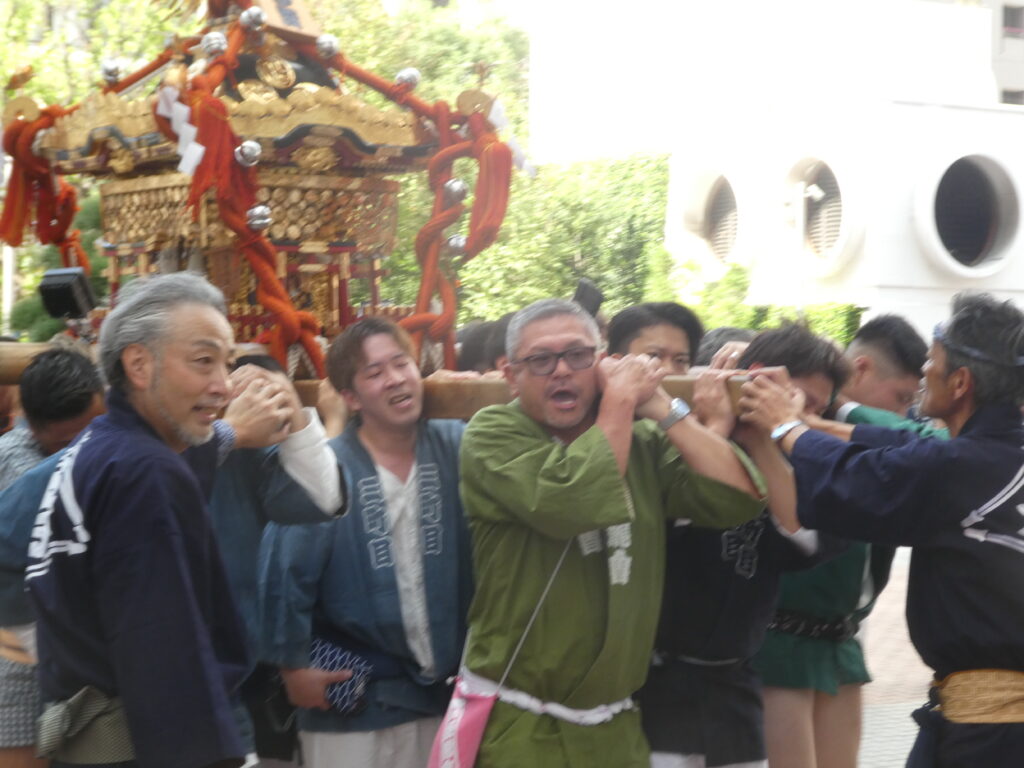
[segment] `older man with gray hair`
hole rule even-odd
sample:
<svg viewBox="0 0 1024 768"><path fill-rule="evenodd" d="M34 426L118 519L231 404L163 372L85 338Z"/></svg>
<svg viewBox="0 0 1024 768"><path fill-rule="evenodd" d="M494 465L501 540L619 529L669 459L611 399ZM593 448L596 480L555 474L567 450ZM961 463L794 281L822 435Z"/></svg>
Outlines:
<svg viewBox="0 0 1024 768"><path fill-rule="evenodd" d="M54 764L145 766L177 768L240 764L245 753L229 699L248 669L245 644L208 518L201 484L181 453L190 446L209 446L211 467L217 463L213 423L231 395L227 366L234 346L221 292L196 275L176 274L140 281L127 289L100 331L100 360L110 387L107 415L95 420L63 456L48 485L33 532L26 579L38 620L39 677L44 700L50 703L40 725L40 753L54 755ZM271 402L285 430L292 413L285 396Z"/></svg>
<svg viewBox="0 0 1024 768"><path fill-rule="evenodd" d="M666 517L685 518L699 525L730 527L755 517L764 506L742 461L727 442L690 417L686 402L671 399L659 384L665 373L657 360L635 355L602 359L595 320L575 304L551 298L522 309L508 325L506 375L517 400L480 411L469 424L461 449L461 489L472 535L476 593L470 609L468 646L459 692L498 695L476 761L477 768L646 767L650 761L632 696L646 678L660 604L664 573ZM444 725L438 742L442 755L451 741Z"/></svg>

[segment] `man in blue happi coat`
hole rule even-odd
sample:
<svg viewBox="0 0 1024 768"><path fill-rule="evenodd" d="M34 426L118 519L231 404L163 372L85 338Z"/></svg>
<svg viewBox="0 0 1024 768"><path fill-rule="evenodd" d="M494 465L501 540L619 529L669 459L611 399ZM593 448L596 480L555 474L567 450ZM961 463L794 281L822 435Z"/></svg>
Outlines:
<svg viewBox="0 0 1024 768"><path fill-rule="evenodd" d="M142 281L124 292L116 309L105 319L100 338L100 359L109 383L108 415L94 422L61 457L46 487L32 536L26 578L38 624L39 678L47 707L40 724L40 751L53 756L55 764L189 767L240 764L246 752L236 721L232 697L250 667L243 634L205 506L222 442L212 443L215 419L232 392L226 367L234 346L221 293L196 275L178 274ZM296 415L283 398L265 405L284 433L293 428Z"/></svg>
<svg viewBox="0 0 1024 768"><path fill-rule="evenodd" d="M1024 589L1024 433L1020 409L1024 401L1024 314L1009 302L1001 303L987 295L960 295L954 299L952 316L936 327L926 366L921 413L947 423L951 440L921 438L913 433L863 425L853 428L848 441L811 429L801 421L802 403L779 372L763 373L744 386L743 418L771 433L794 467L799 519L805 526L875 543L913 546L906 615L913 645L936 675L929 704L914 713L921 729L907 765L916 768L964 766L1019 767L1024 751Z"/></svg>
<svg viewBox="0 0 1024 768"><path fill-rule="evenodd" d="M458 492L458 457L464 424L454 420L422 420L423 386L407 333L387 320L369 317L350 327L333 342L326 361L331 382L344 397L353 417L343 434L331 441L349 489L349 514L330 523L308 526L268 526L261 549L262 659L281 668L290 700L300 708L298 721L305 765L315 768L423 768L450 692L445 680L457 671L465 635L465 616L471 596L470 544ZM337 665L310 657L314 647L325 648L328 656L357 662L363 671L344 688L328 688L338 679Z"/></svg>

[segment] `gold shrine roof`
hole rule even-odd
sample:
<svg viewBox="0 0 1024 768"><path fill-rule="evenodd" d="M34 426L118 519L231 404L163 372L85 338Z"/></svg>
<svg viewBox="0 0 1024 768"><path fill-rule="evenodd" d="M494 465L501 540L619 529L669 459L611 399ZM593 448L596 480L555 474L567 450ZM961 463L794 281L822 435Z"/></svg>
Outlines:
<svg viewBox="0 0 1024 768"><path fill-rule="evenodd" d="M313 83L298 83L285 97L256 79L238 84L243 95L238 101L225 94L221 97L228 108L233 131L243 139L258 140L264 148L264 164L294 165L312 170L358 167L383 171L407 170L422 166L434 143L412 113L401 109L378 109L355 96ZM159 131L153 113L154 95L129 100L113 93L92 93L76 111L57 120L53 128L40 140L39 149L62 173L91 172L131 173L137 165L176 161L176 146ZM316 157L312 167L303 158Z"/></svg>

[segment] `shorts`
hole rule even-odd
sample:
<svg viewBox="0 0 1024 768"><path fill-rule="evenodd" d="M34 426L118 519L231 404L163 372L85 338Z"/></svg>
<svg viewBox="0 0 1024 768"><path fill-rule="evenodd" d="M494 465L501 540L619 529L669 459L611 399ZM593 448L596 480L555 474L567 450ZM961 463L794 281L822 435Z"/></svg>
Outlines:
<svg viewBox="0 0 1024 768"><path fill-rule="evenodd" d="M31 746L36 743L36 720L41 710L40 695L35 666L16 662L0 657L0 748L9 748Z"/></svg>
<svg viewBox="0 0 1024 768"><path fill-rule="evenodd" d="M834 695L842 685L869 683L871 678L867 670L862 646L856 637L841 641L804 637L769 629L763 644L753 660L754 669L760 674L763 686L798 689L811 689Z"/></svg>

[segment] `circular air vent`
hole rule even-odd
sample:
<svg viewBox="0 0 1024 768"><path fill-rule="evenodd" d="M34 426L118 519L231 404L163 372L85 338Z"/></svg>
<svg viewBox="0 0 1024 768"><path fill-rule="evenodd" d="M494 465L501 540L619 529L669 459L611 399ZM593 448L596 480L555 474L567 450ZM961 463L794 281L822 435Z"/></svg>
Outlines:
<svg viewBox="0 0 1024 768"><path fill-rule="evenodd" d="M719 177L713 188L707 204L703 235L715 256L723 260L729 256L736 241L738 225L738 217L736 200L732 187L724 177Z"/></svg>
<svg viewBox="0 0 1024 768"><path fill-rule="evenodd" d="M940 181L935 198L935 219L937 231L945 248L954 259L965 266L976 266L991 254L999 226L998 205L995 185L979 164L970 158L961 158L951 165Z"/></svg>
<svg viewBox="0 0 1024 768"><path fill-rule="evenodd" d="M991 275L1003 267L1008 246L1016 235L1019 204L1015 185L1004 166L992 158L980 155L965 155L949 165L918 193L918 231L930 256L948 271L964 276L979 277Z"/></svg>
<svg viewBox="0 0 1024 768"><path fill-rule="evenodd" d="M804 195L805 205L805 222L804 227L807 246L818 256L826 256L839 240L841 230L843 211L842 197L838 182L832 170L824 163L816 163L809 171L805 179Z"/></svg>
<svg viewBox="0 0 1024 768"><path fill-rule="evenodd" d="M856 192L844 199L844 190L839 181L840 175L828 164L817 156L806 156L792 166L786 180L785 199L795 237L792 242L800 251L800 269L806 269L817 278L829 278L838 274L860 253L863 240L863 215L858 215L855 203L858 199Z"/></svg>

